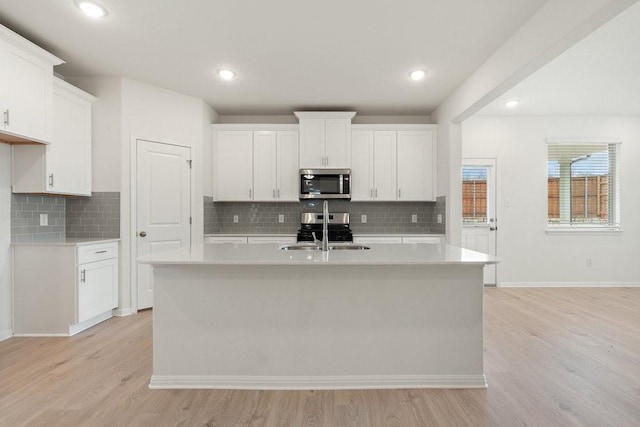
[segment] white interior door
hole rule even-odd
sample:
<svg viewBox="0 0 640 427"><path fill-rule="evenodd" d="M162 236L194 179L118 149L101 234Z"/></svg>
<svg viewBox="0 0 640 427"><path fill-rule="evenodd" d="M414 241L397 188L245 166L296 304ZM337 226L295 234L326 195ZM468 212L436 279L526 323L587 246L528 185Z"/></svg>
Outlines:
<svg viewBox="0 0 640 427"><path fill-rule="evenodd" d="M496 256L497 250L496 183L496 159L463 159L462 164L462 217L462 247ZM484 266L484 285L496 285L497 279L496 264Z"/></svg>
<svg viewBox="0 0 640 427"><path fill-rule="evenodd" d="M136 224L137 256L141 256L171 249L176 249L190 245L191 189L191 166L190 148L147 141L137 140L136 179L136 192L137 220ZM138 309L153 307L153 287L151 269L148 265L137 264Z"/></svg>

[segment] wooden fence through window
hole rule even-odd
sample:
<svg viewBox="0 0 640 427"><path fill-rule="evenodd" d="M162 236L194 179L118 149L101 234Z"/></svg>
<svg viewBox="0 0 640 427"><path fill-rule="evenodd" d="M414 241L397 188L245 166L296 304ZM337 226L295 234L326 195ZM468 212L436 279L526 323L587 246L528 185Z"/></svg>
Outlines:
<svg viewBox="0 0 640 427"><path fill-rule="evenodd" d="M588 222L586 223L600 222L604 223L608 222L608 176L598 176L573 177L571 181L571 198L572 222ZM550 222L559 221L560 217L560 178L548 178L548 218Z"/></svg>

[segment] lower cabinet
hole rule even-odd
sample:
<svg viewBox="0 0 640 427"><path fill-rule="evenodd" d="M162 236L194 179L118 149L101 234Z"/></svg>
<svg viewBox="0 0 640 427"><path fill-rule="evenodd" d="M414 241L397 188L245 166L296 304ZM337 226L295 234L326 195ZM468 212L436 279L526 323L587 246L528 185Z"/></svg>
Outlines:
<svg viewBox="0 0 640 427"><path fill-rule="evenodd" d="M18 244L13 245L14 259L14 334L19 336L56 335L73 335L111 317L112 311L118 304L118 241L110 241L81 244L66 243Z"/></svg>
<svg viewBox="0 0 640 427"><path fill-rule="evenodd" d="M444 243L443 236L439 235L381 235L375 236L373 235L369 236L363 235L365 236L354 236L354 243L359 244L415 244L419 243L436 244Z"/></svg>
<svg viewBox="0 0 640 427"><path fill-rule="evenodd" d="M218 244L222 243L245 244L287 244L296 243L296 236L291 236L273 235L274 236L263 235L255 236L241 235L235 236L204 236L204 244Z"/></svg>

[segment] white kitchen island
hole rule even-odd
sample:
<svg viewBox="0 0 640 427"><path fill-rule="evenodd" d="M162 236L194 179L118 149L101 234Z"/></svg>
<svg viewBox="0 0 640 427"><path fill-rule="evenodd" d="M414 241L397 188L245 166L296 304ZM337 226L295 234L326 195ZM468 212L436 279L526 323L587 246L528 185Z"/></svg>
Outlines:
<svg viewBox="0 0 640 427"><path fill-rule="evenodd" d="M487 255L443 244L371 245L368 251L281 251L277 245L254 245L212 244L181 251L154 254L137 261L153 265L154 285L153 333L153 374L149 388L300 389L414 388L486 388L483 366L483 265L498 261Z"/></svg>

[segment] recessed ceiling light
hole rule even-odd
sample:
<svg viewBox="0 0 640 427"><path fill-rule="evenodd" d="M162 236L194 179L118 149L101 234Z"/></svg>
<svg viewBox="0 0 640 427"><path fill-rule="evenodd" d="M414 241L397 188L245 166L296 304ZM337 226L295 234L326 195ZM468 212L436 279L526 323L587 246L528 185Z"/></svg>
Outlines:
<svg viewBox="0 0 640 427"><path fill-rule="evenodd" d="M220 77L225 80L230 80L234 78L236 73L231 70L227 69L220 69L216 71Z"/></svg>
<svg viewBox="0 0 640 427"><path fill-rule="evenodd" d="M409 76L414 80L420 80L424 78L426 74L426 71L421 69L420 69L409 72Z"/></svg>
<svg viewBox="0 0 640 427"><path fill-rule="evenodd" d="M107 16L107 10L103 7L91 1L83 0L77 0L76 5L84 14L92 18L101 18Z"/></svg>
<svg viewBox="0 0 640 427"><path fill-rule="evenodd" d="M519 105L519 100L516 99L510 100L504 103L505 107L510 108L514 108Z"/></svg>

